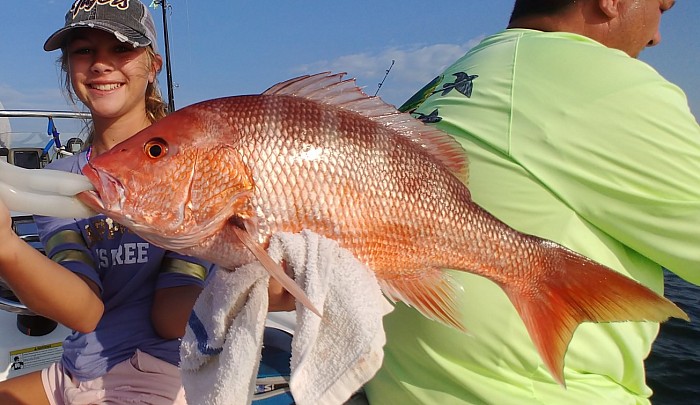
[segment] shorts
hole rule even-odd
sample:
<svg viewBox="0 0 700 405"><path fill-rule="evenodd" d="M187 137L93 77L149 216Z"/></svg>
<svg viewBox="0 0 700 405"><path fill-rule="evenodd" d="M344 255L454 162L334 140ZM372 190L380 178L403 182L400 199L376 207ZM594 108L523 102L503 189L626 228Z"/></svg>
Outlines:
<svg viewBox="0 0 700 405"><path fill-rule="evenodd" d="M46 369L42 370L42 380L50 405L130 404L177 405L186 405L186 401L179 368L169 363L138 350L130 359L116 365L107 374L95 379L81 382L71 377L60 362L52 365Z"/></svg>

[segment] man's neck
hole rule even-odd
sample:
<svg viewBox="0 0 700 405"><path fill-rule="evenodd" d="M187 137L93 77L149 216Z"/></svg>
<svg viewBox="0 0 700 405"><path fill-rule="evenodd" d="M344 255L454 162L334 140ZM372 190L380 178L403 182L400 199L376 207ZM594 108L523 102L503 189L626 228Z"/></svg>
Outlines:
<svg viewBox="0 0 700 405"><path fill-rule="evenodd" d="M509 23L508 28L517 28L530 29L548 32L567 32L582 35L593 39L604 44L606 43L609 34L611 17L604 13L597 1L578 1L573 3L568 7L552 15L527 15L514 19Z"/></svg>

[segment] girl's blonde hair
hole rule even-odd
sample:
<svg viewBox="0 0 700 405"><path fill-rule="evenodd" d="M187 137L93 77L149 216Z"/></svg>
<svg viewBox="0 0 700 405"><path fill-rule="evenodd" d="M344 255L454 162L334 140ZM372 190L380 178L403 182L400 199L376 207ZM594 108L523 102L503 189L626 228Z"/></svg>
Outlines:
<svg viewBox="0 0 700 405"><path fill-rule="evenodd" d="M161 69L157 69L156 76L152 82L148 84L145 92L146 110L147 117L151 123L155 122L166 116L168 112L167 105L163 99L158 83L157 76ZM63 47L61 56L58 61L63 72L62 81L65 96L72 104L77 105L79 100L75 94L72 85L68 68L68 54ZM88 133L84 146L85 148L91 145L94 134L94 127L90 119L86 119L84 131ZM148 57L148 65L152 66L157 56L152 47L148 46L145 51Z"/></svg>

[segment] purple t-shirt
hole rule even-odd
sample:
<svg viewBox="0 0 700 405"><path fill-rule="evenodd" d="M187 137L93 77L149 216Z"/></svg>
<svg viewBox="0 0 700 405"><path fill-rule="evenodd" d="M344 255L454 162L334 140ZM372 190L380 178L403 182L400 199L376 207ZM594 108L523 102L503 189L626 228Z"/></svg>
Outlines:
<svg viewBox="0 0 700 405"><path fill-rule="evenodd" d="M175 365L179 364L179 339L166 340L158 336L152 325L150 315L155 289L189 285L203 286L213 268L211 263L164 250L146 241L125 227L103 215L85 219L69 219L35 216L41 240L46 248L46 254L73 272L87 277L96 283L100 289L105 307L104 313L95 330L90 333L74 332L64 340L62 361L65 368L77 379L83 381L100 377L117 364L131 357L137 349ZM81 174L80 168L86 164L85 152L74 156L53 161L47 168ZM65 291L66 300L71 298L70 291ZM172 267L180 271L169 271Z"/></svg>

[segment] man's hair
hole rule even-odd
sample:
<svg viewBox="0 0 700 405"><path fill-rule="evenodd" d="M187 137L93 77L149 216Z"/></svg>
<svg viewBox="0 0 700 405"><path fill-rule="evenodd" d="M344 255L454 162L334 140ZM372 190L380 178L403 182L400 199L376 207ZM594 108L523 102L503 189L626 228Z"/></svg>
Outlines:
<svg viewBox="0 0 700 405"><path fill-rule="evenodd" d="M514 6L510 19L511 22L517 18L536 15L552 15L557 13L576 2L576 0L516 0Z"/></svg>

